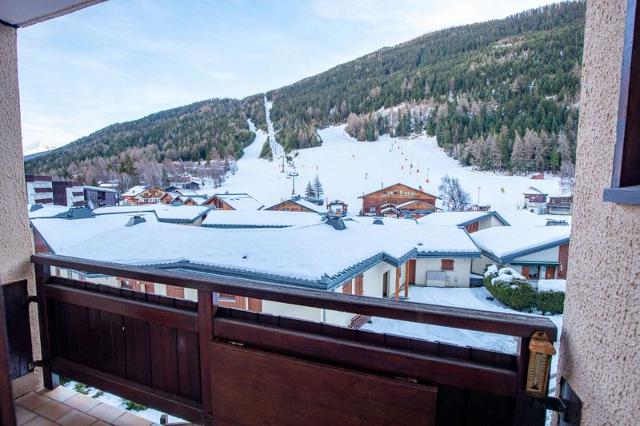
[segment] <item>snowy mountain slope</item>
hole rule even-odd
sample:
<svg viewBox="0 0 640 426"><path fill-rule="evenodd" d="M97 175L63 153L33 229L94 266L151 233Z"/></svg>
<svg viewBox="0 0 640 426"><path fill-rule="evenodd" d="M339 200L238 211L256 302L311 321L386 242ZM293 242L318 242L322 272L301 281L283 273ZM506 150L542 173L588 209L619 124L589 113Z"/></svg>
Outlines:
<svg viewBox="0 0 640 426"><path fill-rule="evenodd" d="M323 141L323 146L293 152L295 169L299 175L295 181L296 193L303 193L306 183L318 175L324 187L326 199L340 199L348 203L350 214L357 215L361 207L360 195L396 183L401 182L437 195L441 178L446 174L457 177L466 191L471 195L472 202L476 203L480 186L480 204L488 203L512 224L544 224L545 217L518 209L523 203L523 191L532 186L550 194L560 194L559 178L535 180L522 176L513 176L479 171L460 166L457 161L449 157L438 147L434 138L423 136L411 139L391 138L387 134L375 142L359 142L347 135L343 126L333 126L319 131ZM259 159L259 152L267 136L262 130L256 130L256 140L245 149L245 154L238 162L238 171L226 181L218 191L247 192L268 206L289 198L292 190L292 180L281 172L282 162Z"/></svg>

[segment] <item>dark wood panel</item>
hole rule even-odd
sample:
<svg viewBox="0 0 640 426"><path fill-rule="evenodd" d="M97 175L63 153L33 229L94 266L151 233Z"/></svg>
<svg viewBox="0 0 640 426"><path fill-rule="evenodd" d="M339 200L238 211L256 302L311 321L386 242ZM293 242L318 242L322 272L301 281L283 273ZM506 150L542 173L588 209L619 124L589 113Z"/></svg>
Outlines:
<svg viewBox="0 0 640 426"><path fill-rule="evenodd" d="M149 322L126 317L124 319L124 328L126 355L126 378L135 382L147 385L151 385L151 362L150 353L149 326Z"/></svg>
<svg viewBox="0 0 640 426"><path fill-rule="evenodd" d="M523 337L530 337L535 331L544 331L554 342L557 337L557 327L547 318L501 313L392 300L291 287L212 274L208 277L191 273L174 271L165 271L149 268L94 261L70 257L46 254L33 254L30 260L37 264L46 264L84 271L124 277L145 281L162 283L175 286L281 302L394 319Z"/></svg>
<svg viewBox="0 0 640 426"><path fill-rule="evenodd" d="M216 318L214 322L214 332L216 337L246 344L262 349L306 357L306 358L379 373L416 379L435 384L444 384L509 396L515 396L517 375L515 371L444 357L424 355L390 347L383 347L307 333L243 322L231 319Z"/></svg>
<svg viewBox="0 0 640 426"><path fill-rule="evenodd" d="M212 403L214 407L214 423L219 424L253 425L262 424L287 425L401 425L405 424L426 425L435 425L435 413L437 392L435 388L309 362L274 354L218 343L209 343L209 350L211 359Z"/></svg>
<svg viewBox="0 0 640 426"><path fill-rule="evenodd" d="M177 329L156 324L150 324L149 329L149 337L151 348L150 354L151 362L151 383L153 387L172 393L179 394L177 339Z"/></svg>
<svg viewBox="0 0 640 426"><path fill-rule="evenodd" d="M178 372L180 388L180 395L201 402L200 371L199 350L198 335L199 334L181 330L178 330L177 334L178 350Z"/></svg>
<svg viewBox="0 0 640 426"><path fill-rule="evenodd" d="M72 305L77 305L125 316L141 320L145 320L164 325L180 328L191 331L197 331L196 314L189 311L156 305L129 297L119 297L101 292L95 292L82 289L69 287L65 285L49 284L47 288L47 298L63 302Z"/></svg>
<svg viewBox="0 0 640 426"><path fill-rule="evenodd" d="M184 419L195 422L200 422L202 416L200 405L192 401L146 386L72 362L55 357L51 363L53 371L60 375L73 378L83 383L137 402L164 412L169 412Z"/></svg>
<svg viewBox="0 0 640 426"><path fill-rule="evenodd" d="M9 373L9 354L8 350L9 342L4 320L0 324L0 425L12 426L16 424L11 381ZM0 318L5 319L5 305L2 291L0 291Z"/></svg>
<svg viewBox="0 0 640 426"><path fill-rule="evenodd" d="M8 348L9 354L10 376L13 380L27 374L31 371L30 364L33 360L32 351L29 309L27 285L27 280L20 281L0 286L5 302L5 314L1 317L5 323L8 336Z"/></svg>
<svg viewBox="0 0 640 426"><path fill-rule="evenodd" d="M100 369L108 373L121 377L125 377L126 373L126 364L125 337L123 332L124 322L124 318L120 315L107 312L100 312L100 327L101 331L100 336L100 355L102 365Z"/></svg>

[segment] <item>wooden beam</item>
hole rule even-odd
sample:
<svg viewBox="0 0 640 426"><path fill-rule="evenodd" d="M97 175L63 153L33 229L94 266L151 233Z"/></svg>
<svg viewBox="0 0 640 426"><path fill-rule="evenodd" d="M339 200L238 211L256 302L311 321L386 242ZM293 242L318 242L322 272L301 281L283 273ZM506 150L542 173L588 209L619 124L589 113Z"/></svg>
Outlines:
<svg viewBox="0 0 640 426"><path fill-rule="evenodd" d="M506 396L515 397L517 373L509 369L489 366L479 363L432 355L422 354L321 335L256 324L225 318L215 318L214 323L215 337L246 344L263 349L342 366L346 368L355 368L390 376L411 378L431 384L453 386Z"/></svg>
<svg viewBox="0 0 640 426"><path fill-rule="evenodd" d="M7 331L5 325L5 313L3 293L0 286L0 425L15 426L16 422L15 415L11 381L9 368L9 352Z"/></svg>
<svg viewBox="0 0 640 426"><path fill-rule="evenodd" d="M528 337L537 331L544 331L554 342L557 338L557 328L550 319L536 316L504 313L400 301L363 296L347 295L331 292L294 287L221 275L210 274L206 276L185 272L160 270L151 268L117 264L48 254L36 254L31 257L32 262L41 265L52 265L76 270L130 278L146 281L215 292L230 294L299 305L421 323L522 337Z"/></svg>
<svg viewBox="0 0 640 426"><path fill-rule="evenodd" d="M193 312L122 297L55 284L47 284L46 289L46 295L47 299L89 308L168 326L194 332L198 332L197 319L197 314ZM51 280L55 283L55 277Z"/></svg>
<svg viewBox="0 0 640 426"><path fill-rule="evenodd" d="M51 356L51 352L50 331L47 298L47 282L50 278L50 266L46 265L35 265L35 272L36 286L38 309L38 321L40 334L42 365L43 383L46 389L53 389L59 385L59 377L52 373L50 364Z"/></svg>
<svg viewBox="0 0 640 426"><path fill-rule="evenodd" d="M63 376L131 400L190 421L197 423L202 420L202 410L200 405L193 401L146 386L79 364L59 358L54 358L51 363L53 372Z"/></svg>
<svg viewBox="0 0 640 426"><path fill-rule="evenodd" d="M395 286L394 297L396 301L399 299L400 288L401 268L402 267L396 267L395 282Z"/></svg>
<svg viewBox="0 0 640 426"><path fill-rule="evenodd" d="M211 392L210 358L209 354L208 345L213 339L213 294L208 291L198 290L198 312L197 316L198 322L199 351L200 355L200 368L202 407L203 416L202 421L203 426L209 426L213 424L213 412Z"/></svg>

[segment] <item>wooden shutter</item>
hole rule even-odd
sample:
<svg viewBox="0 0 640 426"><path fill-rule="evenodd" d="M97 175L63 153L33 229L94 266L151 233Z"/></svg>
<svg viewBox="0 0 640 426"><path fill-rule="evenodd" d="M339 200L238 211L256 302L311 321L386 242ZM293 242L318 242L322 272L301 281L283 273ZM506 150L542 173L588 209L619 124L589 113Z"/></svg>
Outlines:
<svg viewBox="0 0 640 426"><path fill-rule="evenodd" d="M358 275L355 279L355 294L358 295L363 295L364 293L363 279L363 275Z"/></svg>
<svg viewBox="0 0 640 426"><path fill-rule="evenodd" d="M442 259L441 264L441 269L444 271L452 271L454 268L454 260L452 259Z"/></svg>

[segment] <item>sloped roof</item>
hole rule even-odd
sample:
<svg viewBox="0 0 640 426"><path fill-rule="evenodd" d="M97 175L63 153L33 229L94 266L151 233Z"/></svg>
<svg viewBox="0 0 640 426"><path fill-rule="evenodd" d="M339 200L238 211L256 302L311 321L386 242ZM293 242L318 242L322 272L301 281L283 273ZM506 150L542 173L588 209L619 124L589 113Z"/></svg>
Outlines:
<svg viewBox="0 0 640 426"><path fill-rule="evenodd" d="M509 224L497 211L470 211L466 212L436 212L425 216L417 220L420 222L427 225L452 226L465 226L491 216L495 217L504 225L508 226Z"/></svg>
<svg viewBox="0 0 640 426"><path fill-rule="evenodd" d="M295 226L304 226L321 223L323 217L315 213L278 211L268 210L242 211L230 210L214 210L209 213L201 225L205 227L230 228L279 228Z"/></svg>
<svg viewBox="0 0 640 426"><path fill-rule="evenodd" d="M528 188L522 193L525 194L529 194L544 195L548 195L548 194L543 192L537 188L532 186Z"/></svg>
<svg viewBox="0 0 640 426"><path fill-rule="evenodd" d="M325 289L331 288L362 272L382 260L396 266L411 257L430 256L479 256L479 251L463 230L452 227L424 227L414 221L394 222L386 219L384 225L373 225L370 220L346 221L347 228L339 231L324 223L277 229L217 229L160 223L149 213L147 221L127 228L128 215L99 215L94 218L70 221L58 219L36 219L31 222L55 253L118 263L177 268L271 281L283 284Z"/></svg>
<svg viewBox="0 0 640 426"><path fill-rule="evenodd" d="M484 254L502 263L508 263L514 259L521 256L565 244L569 242L571 230L569 226L506 226L502 227L494 227L475 232L469 235L471 238Z"/></svg>
<svg viewBox="0 0 640 426"><path fill-rule="evenodd" d="M266 210L271 210L281 205L289 202L297 204L304 208L312 211L318 213L325 213L328 211L324 205L319 205L306 200L301 198L290 198L292 199L285 200L267 208Z"/></svg>
<svg viewBox="0 0 640 426"><path fill-rule="evenodd" d="M124 196L136 196L140 194L150 187L142 185L137 185L130 188L121 195Z"/></svg>
<svg viewBox="0 0 640 426"><path fill-rule="evenodd" d="M228 204L236 210L257 210L261 209L265 206L250 195L246 193L227 193L223 194L217 194L210 198L216 197L221 200Z"/></svg>
<svg viewBox="0 0 640 426"><path fill-rule="evenodd" d="M409 190L416 191L435 198L437 199L440 198L432 194L426 192L422 190L411 187L405 184L399 183L395 183L397 184L390 185L380 189L364 194L357 198L363 198L370 195L389 190L389 188L397 186L401 186Z"/></svg>
<svg viewBox="0 0 640 426"><path fill-rule="evenodd" d="M163 222L184 223L192 223L212 209L210 206L191 206L181 205L159 204L151 204L147 205L119 206L110 206L97 208L93 211L95 215L100 215L121 214L129 216L135 213L142 213L146 212L155 214L159 221Z"/></svg>

